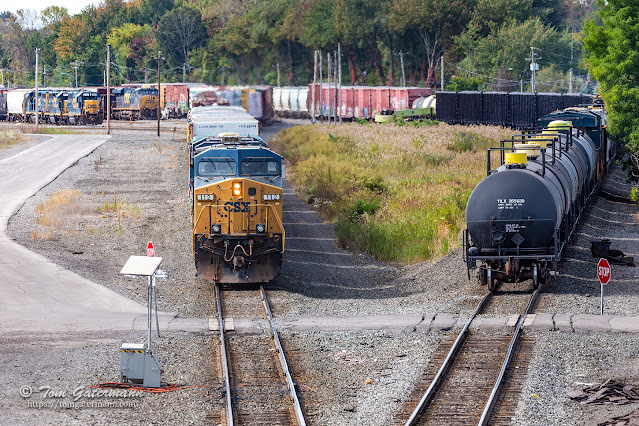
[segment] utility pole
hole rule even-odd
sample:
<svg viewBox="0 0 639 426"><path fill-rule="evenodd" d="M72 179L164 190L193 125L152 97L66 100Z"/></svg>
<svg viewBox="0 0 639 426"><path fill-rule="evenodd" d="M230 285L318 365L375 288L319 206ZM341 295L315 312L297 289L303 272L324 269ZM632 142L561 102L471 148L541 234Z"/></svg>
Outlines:
<svg viewBox="0 0 639 426"><path fill-rule="evenodd" d="M280 87L280 64L281 63L277 62L277 86Z"/></svg>
<svg viewBox="0 0 639 426"><path fill-rule="evenodd" d="M339 84L338 82L339 90L339 102L338 100L340 114L339 115L339 120L340 126L342 123L342 113L341 115L342 109L342 80L341 53L341 43L338 43L338 72Z"/></svg>
<svg viewBox="0 0 639 426"><path fill-rule="evenodd" d="M144 70L145 80L145 84L147 84L147 72L148 70L145 66Z"/></svg>
<svg viewBox="0 0 639 426"><path fill-rule="evenodd" d="M107 45L106 73L107 98L106 106L107 124L107 134L110 134L110 119L111 113L110 90L110 45Z"/></svg>
<svg viewBox="0 0 639 426"><path fill-rule="evenodd" d="M400 51L399 54L400 58L400 62L402 74L402 86L405 87L406 85L405 73L403 55L403 51Z"/></svg>
<svg viewBox="0 0 639 426"><path fill-rule="evenodd" d="M440 76L441 82L441 90L444 91L444 59L443 54L440 59L441 59L441 78Z"/></svg>
<svg viewBox="0 0 639 426"><path fill-rule="evenodd" d="M183 66L183 83L185 83L186 67L186 63L184 63Z"/></svg>
<svg viewBox="0 0 639 426"><path fill-rule="evenodd" d="M158 51L158 70L157 75L158 79L158 83L157 87L158 91L157 115L157 135L159 138L160 134L160 104L159 100L160 86L160 67L161 55L161 51Z"/></svg>
<svg viewBox="0 0 639 426"><path fill-rule="evenodd" d="M337 90L339 89L337 86L337 52L335 49L333 52L333 86L335 86L334 95L333 95L335 107L335 115L333 118L333 124L337 126L337 116L339 112L339 105L337 101Z"/></svg>
<svg viewBox="0 0 639 426"><path fill-rule="evenodd" d="M77 89L78 85L78 80L77 75L78 67L78 63L76 60L73 64L72 62L71 64L75 70L75 86Z"/></svg>
<svg viewBox="0 0 639 426"><path fill-rule="evenodd" d="M317 53L319 53L319 74L320 86L319 99L319 103L320 109L319 114L322 118L321 119L322 124L324 119L323 114L323 95L322 91L323 87L323 83L322 56L322 52L321 50Z"/></svg>
<svg viewBox="0 0 639 426"><path fill-rule="evenodd" d="M39 130L39 122L38 118L39 114L39 103L38 86L38 82L39 76L38 78L39 52L40 48L36 48L35 51L36 55L35 70L35 116L36 132L40 131Z"/></svg>
<svg viewBox="0 0 639 426"><path fill-rule="evenodd" d="M317 69L317 60L318 52L316 49L314 52L314 64L313 85L313 89L311 95L312 99L311 110L311 115L312 123L315 124L316 122L316 91Z"/></svg>
<svg viewBox="0 0 639 426"><path fill-rule="evenodd" d="M571 26L571 57L570 61L569 80L569 93L572 93L573 87L573 52L574 54L573 46L574 36L573 32L575 28Z"/></svg>
<svg viewBox="0 0 639 426"><path fill-rule="evenodd" d="M535 56L534 47L531 47L531 62L530 66L531 74L531 87L532 93L536 93L536 72L539 68L539 67L535 60Z"/></svg>
<svg viewBox="0 0 639 426"><path fill-rule="evenodd" d="M5 69L0 69L0 72L2 76L2 82L1 84L4 88L4 73Z"/></svg>
<svg viewBox="0 0 639 426"><path fill-rule="evenodd" d="M46 64L44 64L43 67L43 87L46 87Z"/></svg>
<svg viewBox="0 0 639 426"><path fill-rule="evenodd" d="M330 52L327 52L327 70L328 92L327 107L328 111L328 123L330 126L331 120L332 99L331 92L331 75L332 71L331 62L331 56Z"/></svg>

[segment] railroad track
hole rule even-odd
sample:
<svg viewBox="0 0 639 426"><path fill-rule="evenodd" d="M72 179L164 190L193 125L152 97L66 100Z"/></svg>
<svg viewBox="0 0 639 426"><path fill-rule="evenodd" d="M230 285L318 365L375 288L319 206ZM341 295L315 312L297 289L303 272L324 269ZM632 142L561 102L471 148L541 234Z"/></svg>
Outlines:
<svg viewBox="0 0 639 426"><path fill-rule="evenodd" d="M532 310L540 291L541 286L530 296L518 319L512 334L486 335L470 331L470 325L477 316L484 312L499 296L489 293L483 298L455 340L443 346L433 355L430 365L414 388L413 392L398 414L398 423L407 426L426 424L461 425L508 424L515 411L520 388L526 376L528 363L534 343L533 337L523 337L521 328L525 318ZM509 369L510 364L517 368Z"/></svg>
<svg viewBox="0 0 639 426"><path fill-rule="evenodd" d="M221 367L225 390L226 410L218 416L210 416L229 426L246 424L255 425L306 425L296 391L272 316L266 292L261 285L259 290L223 291L217 284L215 288L218 310L221 353ZM255 336L227 336L224 332L224 319L235 315L255 317L256 312L261 312L262 319L266 319L270 325L270 336L259 335ZM252 292L257 293L255 297L245 297ZM222 297L222 293L228 293L228 298Z"/></svg>

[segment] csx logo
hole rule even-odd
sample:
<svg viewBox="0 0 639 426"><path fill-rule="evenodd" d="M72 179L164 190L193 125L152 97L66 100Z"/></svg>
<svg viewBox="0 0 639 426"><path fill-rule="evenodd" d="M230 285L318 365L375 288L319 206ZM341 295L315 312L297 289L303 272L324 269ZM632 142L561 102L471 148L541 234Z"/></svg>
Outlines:
<svg viewBox="0 0 639 426"><path fill-rule="evenodd" d="M248 212L249 210L250 202L229 202L231 201L224 203L224 211L231 212Z"/></svg>

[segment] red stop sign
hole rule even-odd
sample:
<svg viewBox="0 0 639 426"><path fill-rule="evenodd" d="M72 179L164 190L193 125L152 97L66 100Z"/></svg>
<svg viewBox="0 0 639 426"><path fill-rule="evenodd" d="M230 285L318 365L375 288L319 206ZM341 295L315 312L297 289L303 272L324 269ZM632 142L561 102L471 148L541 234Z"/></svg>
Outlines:
<svg viewBox="0 0 639 426"><path fill-rule="evenodd" d="M607 284L611 277L611 268L607 260L602 258L601 258L597 265L597 275L599 279L601 284Z"/></svg>
<svg viewBox="0 0 639 426"><path fill-rule="evenodd" d="M155 257L155 252L154 247L151 241L149 241L147 247L147 256L150 257Z"/></svg>

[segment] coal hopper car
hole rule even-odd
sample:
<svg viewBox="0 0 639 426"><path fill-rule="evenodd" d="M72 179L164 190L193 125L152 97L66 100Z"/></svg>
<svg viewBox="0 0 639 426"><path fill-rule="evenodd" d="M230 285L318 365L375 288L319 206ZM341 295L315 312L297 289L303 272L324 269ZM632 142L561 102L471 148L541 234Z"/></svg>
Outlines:
<svg viewBox="0 0 639 426"><path fill-rule="evenodd" d="M479 282L494 291L500 282L519 282L531 279L534 287L545 282L555 273L563 251L575 229L589 200L597 190L611 156L605 152L613 143L606 137L604 110L575 109L562 115L558 112L542 118L543 128L525 131L502 143L500 147L488 149L487 175L472 192L467 203L466 214L467 228L464 232L464 256L469 271L476 269ZM498 168L491 169L491 157L500 157Z"/></svg>

